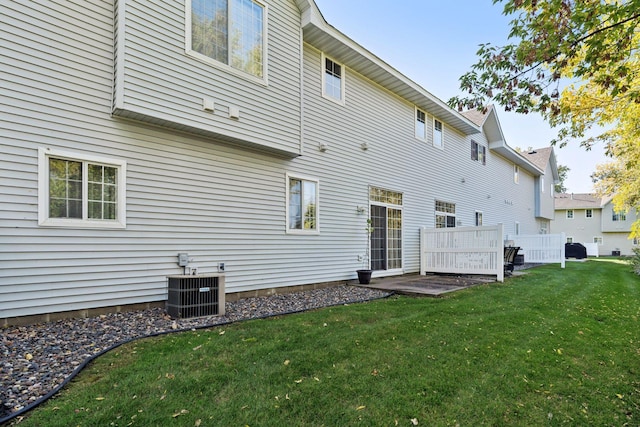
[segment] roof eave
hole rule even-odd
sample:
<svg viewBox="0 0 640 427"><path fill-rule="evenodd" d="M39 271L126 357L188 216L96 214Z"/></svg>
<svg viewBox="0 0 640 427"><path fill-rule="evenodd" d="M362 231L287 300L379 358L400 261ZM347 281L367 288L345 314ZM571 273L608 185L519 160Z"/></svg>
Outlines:
<svg viewBox="0 0 640 427"><path fill-rule="evenodd" d="M329 56L370 80L414 104L465 135L473 135L481 132L480 128L461 114L451 108L444 102L364 48L330 25L326 22L315 4L311 4L309 8L301 9L302 16L303 40L321 51L326 52Z"/></svg>
<svg viewBox="0 0 640 427"><path fill-rule="evenodd" d="M540 176L544 175L544 171L539 168L525 158L516 151L507 145L504 140L499 140L497 141L490 141L488 145L490 150L492 150L501 156L536 176Z"/></svg>

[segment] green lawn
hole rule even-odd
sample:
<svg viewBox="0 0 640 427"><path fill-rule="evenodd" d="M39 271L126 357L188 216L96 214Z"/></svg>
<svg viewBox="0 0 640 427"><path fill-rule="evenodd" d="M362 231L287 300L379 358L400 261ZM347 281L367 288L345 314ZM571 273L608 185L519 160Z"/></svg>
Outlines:
<svg viewBox="0 0 640 427"><path fill-rule="evenodd" d="M611 259L568 264L563 271L556 265L529 270L527 275L455 293L441 299L401 297L262 320L249 321L218 328L138 341L109 353L92 364L58 396L32 412L20 425L29 426L210 426L394 426L561 425L640 426L640 280L624 262Z"/></svg>

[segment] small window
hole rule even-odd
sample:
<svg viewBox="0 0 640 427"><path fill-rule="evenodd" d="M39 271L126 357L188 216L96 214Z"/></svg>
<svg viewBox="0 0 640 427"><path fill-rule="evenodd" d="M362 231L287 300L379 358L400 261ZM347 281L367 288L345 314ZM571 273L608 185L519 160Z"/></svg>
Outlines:
<svg viewBox="0 0 640 427"><path fill-rule="evenodd" d="M520 170L518 165L514 165L514 173L513 180L514 178L514 183L517 184L519 183L519 174Z"/></svg>
<svg viewBox="0 0 640 427"><path fill-rule="evenodd" d="M566 243L571 243L569 244L573 243L573 237L566 237Z"/></svg>
<svg viewBox="0 0 640 427"><path fill-rule="evenodd" d="M567 210L566 213L566 218L569 219L573 219L574 217L574 211L572 210Z"/></svg>
<svg viewBox="0 0 640 427"><path fill-rule="evenodd" d="M43 226L52 226L92 228L124 228L126 224L125 216L126 212L125 182L126 170L126 163L122 161L53 150L39 149L39 224Z"/></svg>
<svg viewBox="0 0 640 427"><path fill-rule="evenodd" d="M598 243L596 244L602 245L603 243L603 238L599 236L597 236L593 238L593 243Z"/></svg>
<svg viewBox="0 0 640 427"><path fill-rule="evenodd" d="M266 45L266 7L254 0L186 0L187 24L187 52L207 61L225 65L258 78L263 79L266 73L266 63L265 59Z"/></svg>
<svg viewBox="0 0 640 427"><path fill-rule="evenodd" d="M416 108L415 137L421 140L426 140L426 113Z"/></svg>
<svg viewBox="0 0 640 427"><path fill-rule="evenodd" d="M540 177L540 184L541 192L543 193L545 192L545 188L544 177Z"/></svg>
<svg viewBox="0 0 640 427"><path fill-rule="evenodd" d="M322 78L323 90L322 94L324 97L338 102L344 105L344 90L345 86L344 71L344 67L331 59L322 55L323 69Z"/></svg>
<svg viewBox="0 0 640 427"><path fill-rule="evenodd" d="M634 239L633 237L633 245L640 245L640 238L635 237Z"/></svg>
<svg viewBox="0 0 640 427"><path fill-rule="evenodd" d="M455 204L436 200L435 203L435 210L436 228L451 228L456 226L456 209Z"/></svg>
<svg viewBox="0 0 640 427"><path fill-rule="evenodd" d="M319 230L318 216L319 188L319 183L317 180L291 176L287 175L287 232L296 232L317 233Z"/></svg>
<svg viewBox="0 0 640 427"><path fill-rule="evenodd" d="M515 235L520 235L520 224L519 222L515 222L514 226L515 230Z"/></svg>
<svg viewBox="0 0 640 427"><path fill-rule="evenodd" d="M612 221L616 222L617 221L626 221L626 214L623 212L616 212L614 211L612 215Z"/></svg>
<svg viewBox="0 0 640 427"><path fill-rule="evenodd" d="M471 159L475 161L477 161L484 165L486 164L486 147L483 146L472 140L471 143Z"/></svg>
<svg viewBox="0 0 640 427"><path fill-rule="evenodd" d="M475 214L475 225L478 226L482 226L483 224L483 213L479 211L476 211Z"/></svg>
<svg viewBox="0 0 640 427"><path fill-rule="evenodd" d="M443 131L442 122L436 119L434 119L433 138L433 144L434 146L439 148L443 148Z"/></svg>
<svg viewBox="0 0 640 427"><path fill-rule="evenodd" d="M585 212L585 217L588 218L593 218L593 210L591 209L586 209Z"/></svg>

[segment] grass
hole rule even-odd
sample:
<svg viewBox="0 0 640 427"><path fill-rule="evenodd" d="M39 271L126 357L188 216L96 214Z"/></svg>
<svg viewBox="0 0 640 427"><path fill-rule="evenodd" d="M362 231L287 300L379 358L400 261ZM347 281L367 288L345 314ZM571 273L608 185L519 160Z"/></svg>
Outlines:
<svg viewBox="0 0 640 427"><path fill-rule="evenodd" d="M399 297L362 304L327 308L315 311L138 341L99 358L55 398L35 410L20 424L27 426L210 426L403 426L550 425L640 425L640 280L623 261L593 260L585 263L568 263L565 271L556 266L537 267L522 277L461 291L440 299Z"/></svg>

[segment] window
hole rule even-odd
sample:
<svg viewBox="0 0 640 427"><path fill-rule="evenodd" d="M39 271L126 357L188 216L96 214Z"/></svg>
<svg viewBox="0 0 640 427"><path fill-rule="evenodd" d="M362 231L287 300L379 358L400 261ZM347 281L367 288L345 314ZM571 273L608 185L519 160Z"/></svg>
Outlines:
<svg viewBox="0 0 640 427"><path fill-rule="evenodd" d="M415 137L422 140L426 140L426 113L416 108Z"/></svg>
<svg viewBox="0 0 640 427"><path fill-rule="evenodd" d="M519 167L518 165L514 165L514 175L513 180L514 178L514 183L518 184L519 182Z"/></svg>
<svg viewBox="0 0 640 427"><path fill-rule="evenodd" d="M43 226L67 226L105 228L124 228L126 224L125 216L126 210L125 185L126 163L122 161L91 156L83 156L67 152L44 149L39 149L39 224Z"/></svg>
<svg viewBox="0 0 640 427"><path fill-rule="evenodd" d="M640 238L635 237L634 239L633 237L633 245L640 245Z"/></svg>
<svg viewBox="0 0 640 427"><path fill-rule="evenodd" d="M344 70L343 66L328 58L322 55L323 69L322 77L323 91L323 95L324 97L338 102L342 104L344 103L344 89L345 87Z"/></svg>
<svg viewBox="0 0 640 427"><path fill-rule="evenodd" d="M566 243L573 243L573 237L566 237Z"/></svg>
<svg viewBox="0 0 640 427"><path fill-rule="evenodd" d="M593 210L591 209L586 209L585 212L585 217L588 218L593 218Z"/></svg>
<svg viewBox="0 0 640 427"><path fill-rule="evenodd" d="M612 215L612 221L626 221L626 214L623 212L616 212L614 211Z"/></svg>
<svg viewBox="0 0 640 427"><path fill-rule="evenodd" d="M515 222L514 226L515 234L516 235L520 235L520 224L519 222Z"/></svg>
<svg viewBox="0 0 640 427"><path fill-rule="evenodd" d="M597 236L593 238L593 243L598 243L596 244L602 245L603 243L603 238L599 236Z"/></svg>
<svg viewBox="0 0 640 427"><path fill-rule="evenodd" d="M433 139L433 144L434 146L439 148L443 148L443 131L442 124L439 120L435 119L434 118Z"/></svg>
<svg viewBox="0 0 640 427"><path fill-rule="evenodd" d="M544 185L544 177L540 177L540 184L541 192L543 193L545 192Z"/></svg>
<svg viewBox="0 0 640 427"><path fill-rule="evenodd" d="M435 200L435 210L436 228L451 228L456 226L455 205L456 204Z"/></svg>
<svg viewBox="0 0 640 427"><path fill-rule="evenodd" d="M482 226L483 224L483 213L479 211L476 211L475 214L475 226Z"/></svg>
<svg viewBox="0 0 640 427"><path fill-rule="evenodd" d="M483 146L472 140L471 143L471 159L475 161L477 161L484 165L486 164L486 147Z"/></svg>
<svg viewBox="0 0 640 427"><path fill-rule="evenodd" d="M301 178L287 175L287 232L319 232L318 216L319 184L317 180Z"/></svg>
<svg viewBox="0 0 640 427"><path fill-rule="evenodd" d="M574 217L574 211L572 210L567 210L566 213L566 218L569 219L573 219Z"/></svg>
<svg viewBox="0 0 640 427"><path fill-rule="evenodd" d="M265 18L266 7L255 0L187 0L186 5L188 33L187 38L187 52L207 61L225 65L261 79L265 76L266 63L265 58L266 45Z"/></svg>

